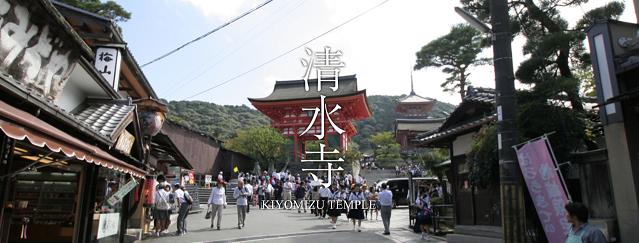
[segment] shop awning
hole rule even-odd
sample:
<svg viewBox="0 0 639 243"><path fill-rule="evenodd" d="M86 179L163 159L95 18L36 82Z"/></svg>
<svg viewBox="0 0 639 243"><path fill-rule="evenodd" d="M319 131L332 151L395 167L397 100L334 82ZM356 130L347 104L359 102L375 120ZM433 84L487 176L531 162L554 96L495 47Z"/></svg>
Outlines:
<svg viewBox="0 0 639 243"><path fill-rule="evenodd" d="M0 101L0 129L8 136L17 140L27 140L32 144L39 147L45 147L54 152L59 152L63 153L68 157L72 157L117 171L130 174L135 177L144 178L145 171L129 164L116 158L105 151L95 146L86 143L54 127L34 116L28 113L18 109L4 102Z"/></svg>

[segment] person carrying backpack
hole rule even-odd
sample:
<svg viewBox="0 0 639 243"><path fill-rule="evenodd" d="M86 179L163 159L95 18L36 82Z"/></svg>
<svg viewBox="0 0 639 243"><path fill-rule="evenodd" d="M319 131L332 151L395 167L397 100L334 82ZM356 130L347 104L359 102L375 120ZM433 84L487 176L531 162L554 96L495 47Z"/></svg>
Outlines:
<svg viewBox="0 0 639 243"><path fill-rule="evenodd" d="M181 236L187 233L186 226L186 218L193 202L193 200L189 194L185 191L183 186L178 183L174 184L175 192L174 190L175 198L177 203L178 211L177 226L177 230L176 235Z"/></svg>

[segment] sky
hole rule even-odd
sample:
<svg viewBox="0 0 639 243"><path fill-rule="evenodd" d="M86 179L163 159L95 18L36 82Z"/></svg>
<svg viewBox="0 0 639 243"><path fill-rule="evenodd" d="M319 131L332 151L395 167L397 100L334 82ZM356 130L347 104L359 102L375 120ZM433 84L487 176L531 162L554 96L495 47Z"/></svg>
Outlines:
<svg viewBox="0 0 639 243"><path fill-rule="evenodd" d="M319 51L328 46L343 53L342 60L346 66L340 70L340 75L357 74L359 89L366 89L368 95L395 95L408 94L410 90L411 71L416 59L415 53L430 41L448 33L452 26L465 21L452 10L460 5L458 0L390 0L366 14L318 39L260 68L250 71L269 60L315 37L384 1L382 0L273 0L271 3L230 25L166 58L145 67L143 71L159 97L169 100L200 100L226 105L250 105L246 97L259 98L267 96L271 93L276 80L303 79L305 69L299 60L306 57L304 47ZM133 15L129 21L120 23L125 39L139 64L143 64L207 32L262 3L266 0L116 0ZM435 67L413 71L415 92L420 95L455 104L461 100L457 93L444 92L440 86L447 76ZM494 88L494 74L492 65L472 68L470 79L473 86ZM605 4L608 0L590 0L587 4L573 8L562 8L562 14L572 25L588 10ZM516 38L512 44L515 69L525 58L521 52L524 38ZM626 10L619 20L636 23L632 1L626 0ZM487 48L480 56L490 57L493 51ZM215 86L219 86L195 97L190 96ZM219 85L233 78L229 83ZM527 88L518 84L517 88Z"/></svg>

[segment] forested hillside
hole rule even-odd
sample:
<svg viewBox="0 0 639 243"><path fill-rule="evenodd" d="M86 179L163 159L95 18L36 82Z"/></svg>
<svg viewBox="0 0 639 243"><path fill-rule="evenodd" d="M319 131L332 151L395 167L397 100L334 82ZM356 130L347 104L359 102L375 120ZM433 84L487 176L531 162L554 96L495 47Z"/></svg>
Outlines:
<svg viewBox="0 0 639 243"><path fill-rule="evenodd" d="M243 129L254 126L269 125L270 123L269 119L256 110L244 105L240 106L220 105L199 101L173 101L168 102L170 111L169 110L168 119L179 124L210 135L222 140L226 140L234 136L237 129ZM373 95L368 97L368 102L373 114L372 118L356 122L356 127L360 133L353 139L356 143L360 144L360 148L364 151L370 150L370 146L367 138L378 132L389 131L393 131L395 116L394 109L398 100L405 96L395 96ZM448 103L438 102L430 115L437 118L444 117L454 109L454 106Z"/></svg>

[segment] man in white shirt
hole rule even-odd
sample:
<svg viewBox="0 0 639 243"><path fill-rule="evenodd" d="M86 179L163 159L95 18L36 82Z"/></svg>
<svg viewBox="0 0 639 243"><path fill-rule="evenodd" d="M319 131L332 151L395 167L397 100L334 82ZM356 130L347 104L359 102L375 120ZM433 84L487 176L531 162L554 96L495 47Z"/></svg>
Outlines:
<svg viewBox="0 0 639 243"><path fill-rule="evenodd" d="M189 208L190 206L186 198L186 194L182 187L178 182L174 186L174 193L176 200L178 211L177 226L177 230L176 235L179 236L184 235L186 232L186 223L185 219L188 214Z"/></svg>
<svg viewBox="0 0 639 243"><path fill-rule="evenodd" d="M246 216L246 210L248 203L248 198L250 194L250 193L244 184L244 183L241 179L239 182L238 180L238 185L234 190L233 196L236 200L238 219L238 228L241 229L244 227L244 224Z"/></svg>
<svg viewBox="0 0 639 243"><path fill-rule="evenodd" d="M290 201L292 198L292 194L293 186L291 182L287 180L283 183L282 188L282 200L285 201Z"/></svg>
<svg viewBox="0 0 639 243"><path fill-rule="evenodd" d="M321 212L319 217L321 218L325 218L327 213L328 207L328 200L332 195L332 193L329 188L328 188L323 185L322 185L319 191L320 191L320 200L322 207L322 212Z"/></svg>
<svg viewBox="0 0 639 243"><path fill-rule="evenodd" d="M211 194L208 200L209 209L211 212L211 228L213 228L215 220L216 215L218 216L217 225L217 230L221 230L220 229L222 214L223 209L226 208L227 203L226 200L226 196L224 187L226 186L224 181L217 182L217 186L212 189Z"/></svg>
<svg viewBox="0 0 639 243"><path fill-rule="evenodd" d="M382 190L379 194L379 200L381 207L381 215L384 226L385 232L384 230L384 235L388 235L390 234L389 227L390 229L390 224L391 212L393 201L393 196L392 191L388 190L387 186L384 182L381 186Z"/></svg>
<svg viewBox="0 0 639 243"><path fill-rule="evenodd" d="M251 184L251 180L249 180L248 183L245 183L245 187L246 187L249 193L249 195L247 197L247 202L248 200L246 211L247 215L250 211L250 206L253 200L252 200L254 193L253 195L254 190L253 186Z"/></svg>

